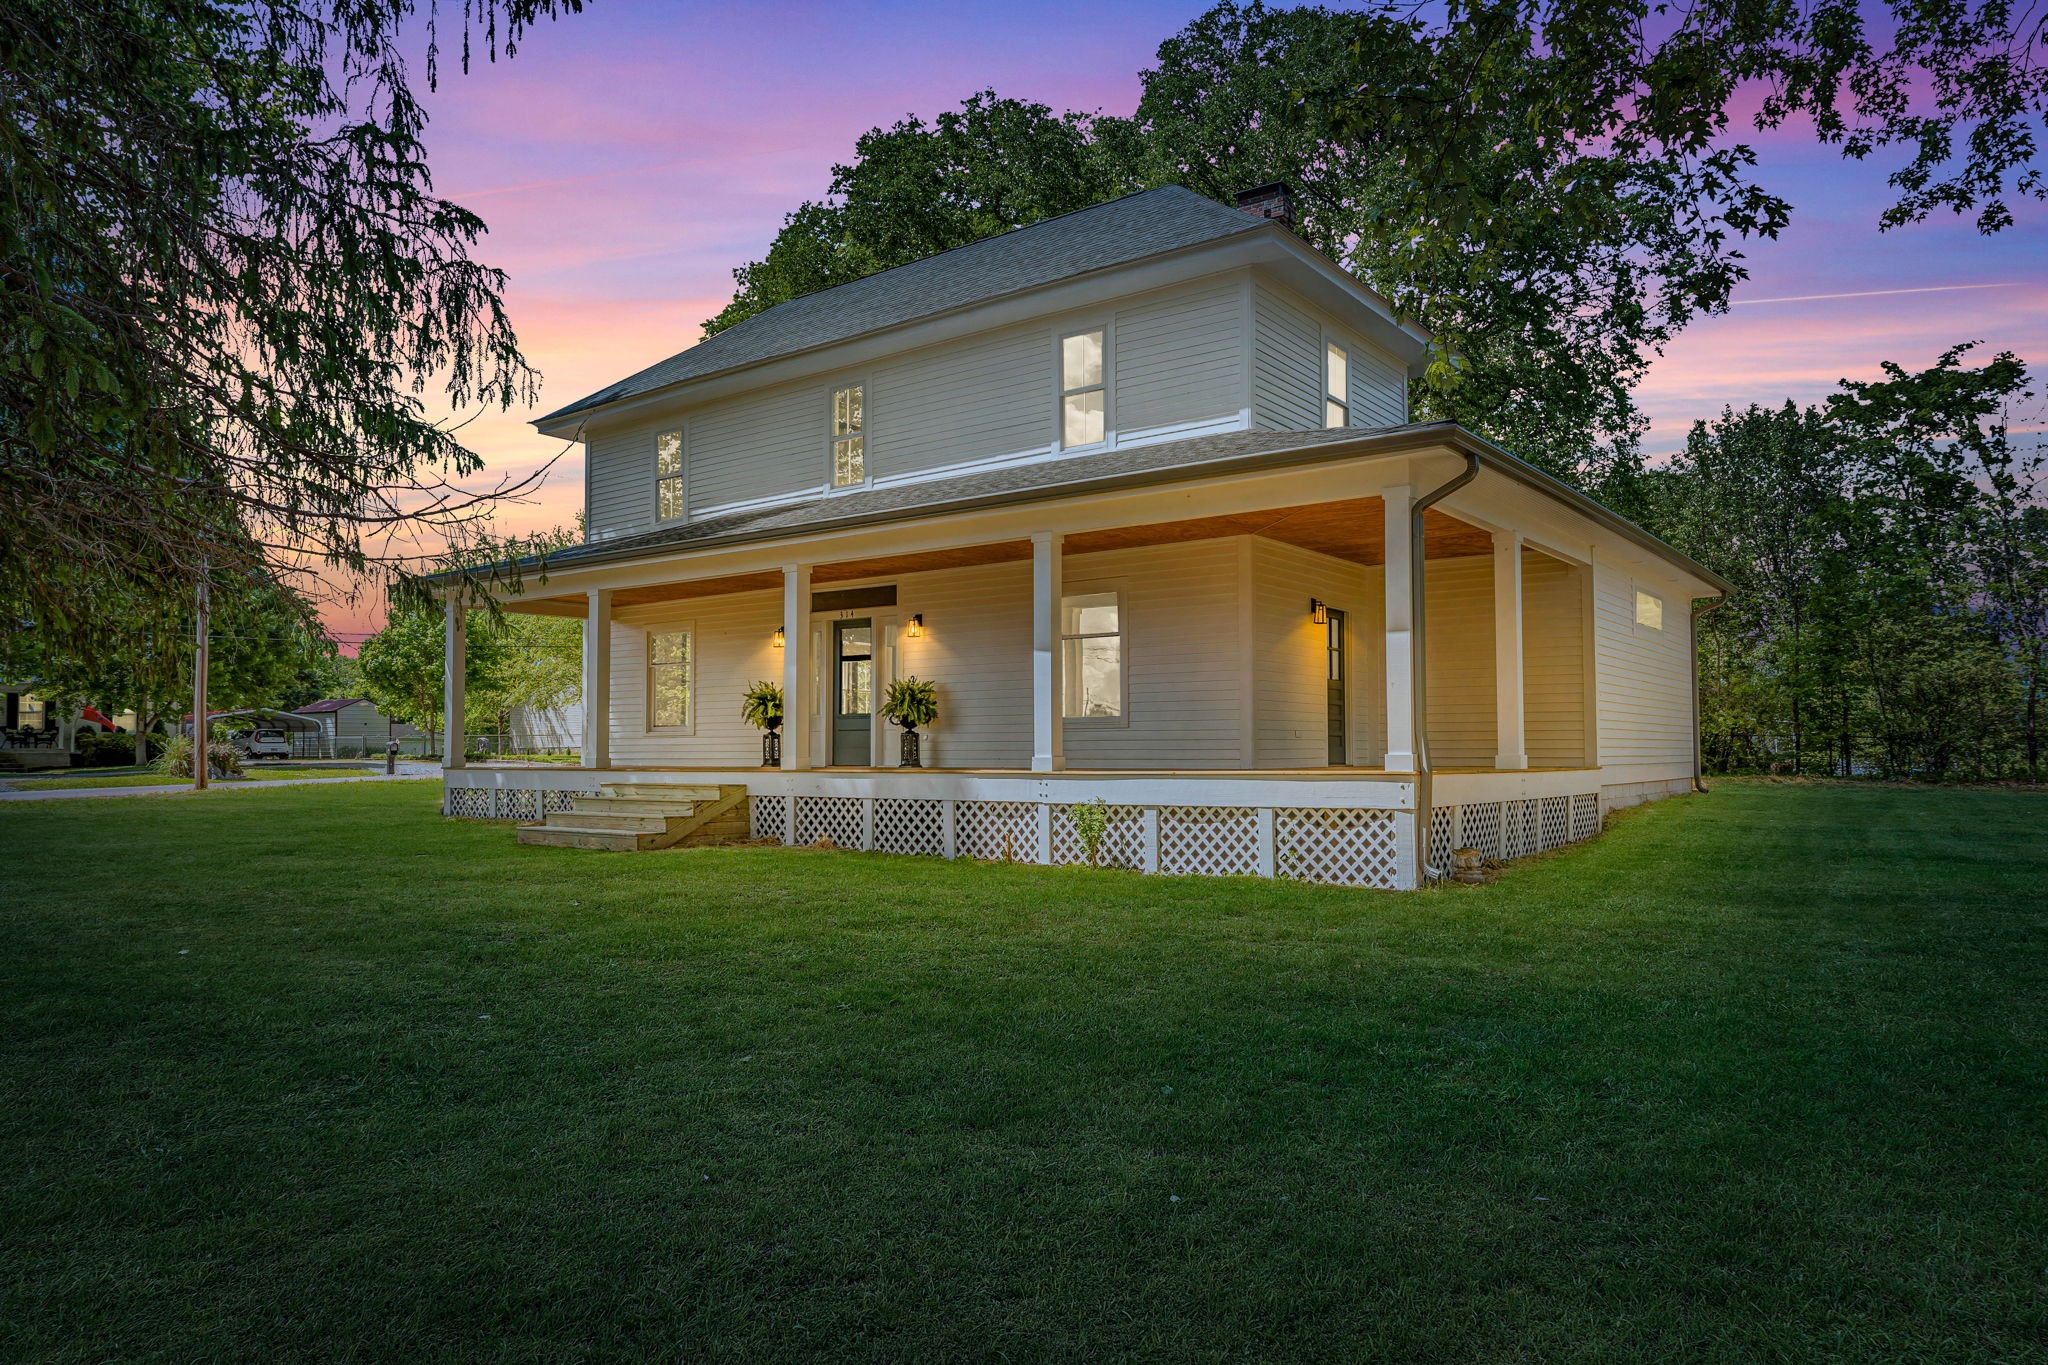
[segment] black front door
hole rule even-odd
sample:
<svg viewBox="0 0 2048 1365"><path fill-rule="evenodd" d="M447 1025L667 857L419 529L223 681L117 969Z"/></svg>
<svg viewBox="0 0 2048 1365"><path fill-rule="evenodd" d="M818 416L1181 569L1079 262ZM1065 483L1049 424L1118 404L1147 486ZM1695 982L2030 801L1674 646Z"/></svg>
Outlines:
<svg viewBox="0 0 2048 1365"><path fill-rule="evenodd" d="M831 763L838 766L871 766L874 677L873 634L871 619L836 621L833 626L834 656L834 694Z"/></svg>
<svg viewBox="0 0 2048 1365"><path fill-rule="evenodd" d="M1346 696L1347 664L1345 648L1344 613L1330 608L1327 612L1328 745L1328 763L1333 766L1344 766L1348 760L1346 730Z"/></svg>

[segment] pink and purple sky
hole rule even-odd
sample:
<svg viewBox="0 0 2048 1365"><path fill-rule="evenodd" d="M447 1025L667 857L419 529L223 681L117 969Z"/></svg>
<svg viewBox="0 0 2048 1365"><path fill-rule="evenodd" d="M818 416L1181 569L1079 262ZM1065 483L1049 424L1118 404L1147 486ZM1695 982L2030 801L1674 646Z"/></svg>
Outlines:
<svg viewBox="0 0 2048 1365"><path fill-rule="evenodd" d="M504 534L572 523L581 501L581 451L537 436L527 420L690 345L730 297L732 268L761 254L789 209L821 193L861 131L913 113L929 118L984 87L1055 107L1130 113L1158 44L1208 7L1207 0L1129 3L766 3L731 5L616 0L529 33L516 59L443 73L427 138L439 190L479 213L492 228L479 256L509 273L508 305L527 357L545 376L538 409L477 415L463 433L495 474L520 474L556 460L532 501L502 509L496 527ZM2022 206L2018 226L1986 239L1960 218L1879 234L1889 163L1850 164L1790 131L1760 143L1770 184L1795 202L1794 225L1779 240L1749 244L1751 276L1728 315L1695 323L1655 365L1638 398L1654 424L1646 448L1656 454L1676 448L1690 423L1730 405L1816 400L1842 378L1875 378L1882 360L1925 367L1947 346L1975 338L2039 364L2048 353L2048 262L2041 205ZM345 642L381 625L382 603L367 600L331 610L330 625Z"/></svg>

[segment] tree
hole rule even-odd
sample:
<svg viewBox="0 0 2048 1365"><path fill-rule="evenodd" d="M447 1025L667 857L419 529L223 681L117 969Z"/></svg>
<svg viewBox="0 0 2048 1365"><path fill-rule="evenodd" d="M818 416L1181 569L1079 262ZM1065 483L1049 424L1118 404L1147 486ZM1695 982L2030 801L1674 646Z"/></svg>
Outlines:
<svg viewBox="0 0 2048 1365"><path fill-rule="evenodd" d="M403 604L393 608L384 630L364 641L356 657L356 669L363 692L382 714L399 723L415 725L428 731L430 747L444 720L445 682L445 624L441 611ZM501 665L498 638L487 628L470 629L465 648L464 689L485 689ZM489 621L488 613L471 612L468 620L473 627Z"/></svg>
<svg viewBox="0 0 2048 1365"><path fill-rule="evenodd" d="M0 519L0 609L48 638L71 633L74 654L91 649L103 618L73 607L107 592L169 612L203 573L287 581L316 568L407 567L407 537L461 537L490 500L460 487L481 461L428 416L419 396L433 383L458 407L530 400L536 386L501 304L503 277L470 256L485 227L474 214L433 194L403 43L424 11L428 85L436 80L437 0L361 5L325 0L16 0L0 9L0 176ZM486 0L462 6L462 62L476 22L486 55L508 54L537 18L581 10L581 0Z"/></svg>

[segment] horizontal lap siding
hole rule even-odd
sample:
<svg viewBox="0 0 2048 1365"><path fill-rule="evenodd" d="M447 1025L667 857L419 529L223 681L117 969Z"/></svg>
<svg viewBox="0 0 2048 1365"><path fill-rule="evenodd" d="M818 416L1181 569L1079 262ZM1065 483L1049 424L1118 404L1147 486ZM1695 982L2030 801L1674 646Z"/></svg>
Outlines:
<svg viewBox="0 0 2048 1365"><path fill-rule="evenodd" d="M1585 759L1585 690L1583 570L1546 555L1524 551L1525 728L1527 757L1533 767L1579 766Z"/></svg>
<svg viewBox="0 0 2048 1365"><path fill-rule="evenodd" d="M1408 420L1405 376L1393 361L1377 350L1354 338L1350 348L1351 425L1372 427L1402 425Z"/></svg>
<svg viewBox="0 0 2048 1365"><path fill-rule="evenodd" d="M586 536L593 543L650 529L654 523L654 426L646 423L594 427L586 436L587 476Z"/></svg>
<svg viewBox="0 0 2048 1365"><path fill-rule="evenodd" d="M1380 713L1383 697L1379 659L1379 571L1270 540L1254 538L1255 717L1258 767L1317 767L1328 763L1327 628L1311 621L1308 602L1315 597L1346 614L1347 656L1346 720L1349 755L1353 763L1377 763L1383 755Z"/></svg>
<svg viewBox="0 0 2048 1365"><path fill-rule="evenodd" d="M1123 591L1128 723L1122 727L1070 721L1065 725L1065 755L1069 767L1152 767L1223 768L1241 766L1244 760L1241 729L1241 644L1238 638L1238 552L1235 538L1071 556L1063 564L1069 592L1116 585Z"/></svg>
<svg viewBox="0 0 2048 1365"><path fill-rule="evenodd" d="M1642 587L1663 597L1665 630L1654 631L1634 625L1634 596L1637 580L1626 570L1602 564L1595 568L1595 598L1599 750L1602 766L1666 762L1689 766L1692 760L1691 687L1685 633L1690 604L1679 591L1659 581L1644 581Z"/></svg>
<svg viewBox="0 0 2048 1365"><path fill-rule="evenodd" d="M1316 430L1324 425L1320 328L1316 321L1262 284L1255 296L1254 426L1261 430Z"/></svg>
<svg viewBox="0 0 2048 1365"><path fill-rule="evenodd" d="M828 420L832 383L812 382L754 394L711 405L691 417L687 424L686 456L689 505L693 516L706 508L824 488L829 473Z"/></svg>
<svg viewBox="0 0 2048 1365"><path fill-rule="evenodd" d="M885 478L973 460L1050 449L1055 438L1054 420L1057 404L1052 344L1047 329L1035 326L1012 330L882 367L875 372L869 455L871 474Z"/></svg>
<svg viewBox="0 0 2048 1365"><path fill-rule="evenodd" d="M1032 747L1031 620L1031 572L1028 563L1012 563L906 576L897 581L897 614L900 620L922 613L925 631L920 639L899 639L897 669L937 684L939 718L929 731L922 759L929 766L1025 768L1029 765Z"/></svg>
<svg viewBox="0 0 2048 1365"><path fill-rule="evenodd" d="M740 720L741 694L757 679L781 680L783 653L773 647L772 633L781 623L781 596L772 590L620 610L613 625L611 759L615 766L668 766L751 765L760 762L760 733ZM650 734L647 728L646 642L649 630L685 626L694 627L694 735Z"/></svg>
<svg viewBox="0 0 2048 1365"><path fill-rule="evenodd" d="M1496 708L1491 555L1428 560L1426 570L1427 725L1431 763L1439 767L1492 767L1496 752Z"/></svg>
<svg viewBox="0 0 2048 1365"><path fill-rule="evenodd" d="M1123 436L1148 429L1188 424L1211 418L1233 417L1241 411L1244 394L1241 293L1237 283L1210 286L1190 294L1120 309L1115 316L1113 422Z"/></svg>

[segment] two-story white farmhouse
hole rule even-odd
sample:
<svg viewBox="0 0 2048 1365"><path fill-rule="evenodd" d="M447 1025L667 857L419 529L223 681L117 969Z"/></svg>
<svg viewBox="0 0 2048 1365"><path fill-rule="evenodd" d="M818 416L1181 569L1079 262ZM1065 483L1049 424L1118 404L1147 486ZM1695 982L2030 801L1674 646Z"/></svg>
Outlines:
<svg viewBox="0 0 2048 1365"><path fill-rule="evenodd" d="M1111 809L1101 860L1152 871L1280 875L1382 887L1412 887L1460 846L1512 858L1595 832L1604 809L1686 789L1695 775L1694 603L1727 590L1713 574L1563 485L1453 424L1408 422L1406 384L1424 362L1426 338L1288 228L1280 187L1254 192L1240 211L1172 186L1122 198L782 304L538 421L540 432L584 443L589 536L505 606L585 620L585 729L580 770L447 766L447 812L550 819L525 839L643 847L655 787L718 788L760 835L909 853L1078 862L1072 806L1103 800ZM935 682L940 717L923 732L923 768L897 768L897 732L877 711L892 678ZM741 716L741 693L759 679L779 680L789 714L775 767ZM449 650L459 658L463 612L450 612ZM454 666L448 715L463 714Z"/></svg>

